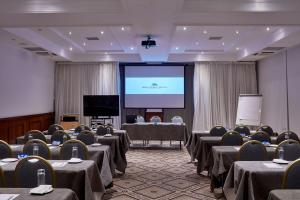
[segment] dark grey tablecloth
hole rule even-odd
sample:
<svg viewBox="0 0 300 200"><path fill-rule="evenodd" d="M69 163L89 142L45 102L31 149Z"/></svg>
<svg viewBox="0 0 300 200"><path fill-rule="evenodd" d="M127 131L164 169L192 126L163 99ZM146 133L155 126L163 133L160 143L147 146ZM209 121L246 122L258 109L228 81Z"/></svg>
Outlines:
<svg viewBox="0 0 300 200"><path fill-rule="evenodd" d="M269 192L275 189L280 189L284 173L288 165L282 165L276 164L271 161L237 161L232 165L230 169L224 185L224 194L228 200L234 199L239 200L264 200L268 198ZM269 164L279 168L268 167L264 164Z"/></svg>
<svg viewBox="0 0 300 200"><path fill-rule="evenodd" d="M192 131L191 135L189 136L185 146L186 146L187 149L191 157L191 160L194 161L196 157L196 148L197 142L198 142L200 137L206 136L210 136L209 131L199 132Z"/></svg>
<svg viewBox="0 0 300 200"><path fill-rule="evenodd" d="M296 190L286 189L279 189L277 190L272 190L269 195L268 200L300 200L300 192L299 188L298 190L294 189Z"/></svg>
<svg viewBox="0 0 300 200"><path fill-rule="evenodd" d="M13 199L16 200L78 200L78 198L77 196L72 190L68 189L64 189L56 188L50 193L43 195L33 195L29 194L30 189L28 188L0 188L0 194L19 194L19 196Z"/></svg>
<svg viewBox="0 0 300 200"><path fill-rule="evenodd" d="M67 164L62 167L53 167L54 169L56 182L54 188L68 188L74 191L80 200L96 200L101 199L104 193L105 193L105 189L100 177L100 173L94 161L83 161L82 163L74 164ZM14 178L14 173L17 162L11 163L5 163L4 166L2 162L1 165L4 175L5 180L8 187L15 187ZM56 160L48 160L52 164L56 162L66 162L68 161Z"/></svg>
<svg viewBox="0 0 300 200"><path fill-rule="evenodd" d="M109 146L107 145L103 145L95 147L88 145L87 146L88 150L89 160L92 160L97 164L103 184L106 186L110 185L112 182L113 168L112 170L110 166L111 162L111 150ZM60 150L61 148L57 146L49 146L51 153L51 159L55 160L59 160L61 159L60 154ZM12 152L14 157L17 157L17 155L23 152L23 146L25 145L11 145Z"/></svg>
<svg viewBox="0 0 300 200"><path fill-rule="evenodd" d="M134 124L122 124L121 128L122 130L126 130L131 140L167 140L184 141L184 143L186 143L188 138L188 133L186 125L180 125L169 123L160 123L156 124L150 123L138 123Z"/></svg>

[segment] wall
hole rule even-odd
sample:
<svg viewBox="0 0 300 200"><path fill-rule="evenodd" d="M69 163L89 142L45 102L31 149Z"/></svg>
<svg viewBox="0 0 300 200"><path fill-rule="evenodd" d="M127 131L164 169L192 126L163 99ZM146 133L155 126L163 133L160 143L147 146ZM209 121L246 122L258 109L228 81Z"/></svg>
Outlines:
<svg viewBox="0 0 300 200"><path fill-rule="evenodd" d="M271 126L275 129L273 130L280 132L287 129L287 96L286 98L287 90L287 86L288 85L289 110L290 126L290 130L294 131L300 135L300 125L299 121L300 117L300 96L299 92L300 86L300 69L299 65L300 61L300 46L297 46L289 49L288 48L287 55L288 82L286 86L286 53L285 51L262 60L258 62L259 91L263 96L262 122Z"/></svg>
<svg viewBox="0 0 300 200"><path fill-rule="evenodd" d="M13 43L6 40L1 37L1 31L0 34L0 67L1 71L0 76L0 92L1 96L0 101L0 118L4 118L11 117L28 115L53 112L54 88L54 62L23 49Z"/></svg>

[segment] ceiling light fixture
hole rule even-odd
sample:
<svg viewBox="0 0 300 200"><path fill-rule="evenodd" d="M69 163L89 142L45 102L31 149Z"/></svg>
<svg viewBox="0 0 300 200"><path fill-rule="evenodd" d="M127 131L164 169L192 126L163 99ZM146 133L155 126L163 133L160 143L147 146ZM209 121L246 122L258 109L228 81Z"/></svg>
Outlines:
<svg viewBox="0 0 300 200"><path fill-rule="evenodd" d="M123 27L122 25L121 30L124 31L125 29L124 25Z"/></svg>
<svg viewBox="0 0 300 200"><path fill-rule="evenodd" d="M195 42L196 45L199 45L199 42Z"/></svg>
<svg viewBox="0 0 300 200"><path fill-rule="evenodd" d="M130 47L130 50L134 50L134 47Z"/></svg>
<svg viewBox="0 0 300 200"><path fill-rule="evenodd" d="M225 42L222 42L222 46L225 46Z"/></svg>
<svg viewBox="0 0 300 200"><path fill-rule="evenodd" d="M270 27L268 27L267 26L266 31L270 31Z"/></svg>
<svg viewBox="0 0 300 200"><path fill-rule="evenodd" d="M237 52L239 49L239 47L236 47Z"/></svg>
<svg viewBox="0 0 300 200"><path fill-rule="evenodd" d="M239 31L237 30L234 32L237 34L239 34Z"/></svg>
<svg viewBox="0 0 300 200"><path fill-rule="evenodd" d="M208 33L207 30L204 30L203 33L206 34Z"/></svg>
<svg viewBox="0 0 300 200"><path fill-rule="evenodd" d="M83 46L86 46L86 43L84 41Z"/></svg>
<svg viewBox="0 0 300 200"><path fill-rule="evenodd" d="M202 50L201 52L202 56L204 53Z"/></svg>
<svg viewBox="0 0 300 200"><path fill-rule="evenodd" d="M175 47L175 50L178 50L179 48L180 47Z"/></svg>
<svg viewBox="0 0 300 200"><path fill-rule="evenodd" d="M104 31L101 31L102 36L104 33Z"/></svg>
<svg viewBox="0 0 300 200"><path fill-rule="evenodd" d="M74 49L71 47L69 47L69 51L72 51Z"/></svg>
<svg viewBox="0 0 300 200"><path fill-rule="evenodd" d="M184 32L186 29L187 31L187 27L183 27Z"/></svg>
<svg viewBox="0 0 300 200"><path fill-rule="evenodd" d="M69 35L72 35L72 33L73 32L69 31Z"/></svg>
<svg viewBox="0 0 300 200"><path fill-rule="evenodd" d="M110 46L113 46L113 42L112 43L111 41Z"/></svg>
<svg viewBox="0 0 300 200"><path fill-rule="evenodd" d="M109 52L105 52L106 56L108 53Z"/></svg>

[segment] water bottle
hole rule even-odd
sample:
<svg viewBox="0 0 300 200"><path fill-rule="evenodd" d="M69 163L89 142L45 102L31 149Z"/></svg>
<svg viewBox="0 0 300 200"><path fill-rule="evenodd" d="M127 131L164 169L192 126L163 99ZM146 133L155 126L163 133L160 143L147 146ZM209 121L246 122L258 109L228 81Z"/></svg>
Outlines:
<svg viewBox="0 0 300 200"><path fill-rule="evenodd" d="M77 146L73 146L72 149L72 158L78 158L78 147Z"/></svg>
<svg viewBox="0 0 300 200"><path fill-rule="evenodd" d="M45 169L38 169L37 172L37 186L44 185L45 185Z"/></svg>
<svg viewBox="0 0 300 200"><path fill-rule="evenodd" d="M38 145L34 145L33 148L33 156L38 156L39 154L39 146Z"/></svg>
<svg viewBox="0 0 300 200"><path fill-rule="evenodd" d="M289 139L289 133L285 133L285 140Z"/></svg>
<svg viewBox="0 0 300 200"><path fill-rule="evenodd" d="M28 137L28 141L32 140L33 139L33 135L31 134L29 134Z"/></svg>
<svg viewBox="0 0 300 200"><path fill-rule="evenodd" d="M64 144L67 140L67 135L65 133L63 136L63 142Z"/></svg>
<svg viewBox="0 0 300 200"><path fill-rule="evenodd" d="M107 127L107 134L110 134L110 129L111 128Z"/></svg>
<svg viewBox="0 0 300 200"><path fill-rule="evenodd" d="M278 155L279 159L285 160L284 159L284 150L281 146L278 151Z"/></svg>

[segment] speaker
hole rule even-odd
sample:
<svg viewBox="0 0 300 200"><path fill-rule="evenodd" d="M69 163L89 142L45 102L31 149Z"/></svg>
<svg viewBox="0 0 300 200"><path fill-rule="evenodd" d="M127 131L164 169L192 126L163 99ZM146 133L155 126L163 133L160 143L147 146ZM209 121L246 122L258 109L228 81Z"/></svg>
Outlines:
<svg viewBox="0 0 300 200"><path fill-rule="evenodd" d="M126 115L126 123L135 123L136 121L137 115Z"/></svg>

